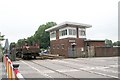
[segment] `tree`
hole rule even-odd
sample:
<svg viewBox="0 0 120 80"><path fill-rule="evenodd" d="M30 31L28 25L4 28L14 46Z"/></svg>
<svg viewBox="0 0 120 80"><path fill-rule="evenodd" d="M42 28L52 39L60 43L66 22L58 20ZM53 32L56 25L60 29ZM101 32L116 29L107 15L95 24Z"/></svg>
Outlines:
<svg viewBox="0 0 120 80"><path fill-rule="evenodd" d="M1 36L0 34L0 41L3 41L4 39L4 35Z"/></svg>
<svg viewBox="0 0 120 80"><path fill-rule="evenodd" d="M25 39L20 39L17 41L17 45L19 45L19 46L23 45L26 39L24 38Z"/></svg>
<svg viewBox="0 0 120 80"><path fill-rule="evenodd" d="M0 48L2 48L1 43L1 41L5 40L4 37L6 35L1 35L1 31L0 33Z"/></svg>
<svg viewBox="0 0 120 80"><path fill-rule="evenodd" d="M45 24L43 24L39 26L37 32L36 30L35 34L30 37L27 37L27 39L24 38L24 39L19 39L17 42L18 45L22 45L24 41L25 40L27 40L28 43L32 45L34 43L39 43L41 49L42 48L47 49L48 47L49 45L50 47L50 37L49 32L45 32L46 29L56 25L56 23L54 22L48 22Z"/></svg>
<svg viewBox="0 0 120 80"><path fill-rule="evenodd" d="M46 29L56 25L56 23L54 22L49 22L45 24L39 26L38 30L35 32L34 37L35 40L39 41L40 45L40 47L46 49L49 45L50 47L50 37L49 32L45 32L45 28Z"/></svg>
<svg viewBox="0 0 120 80"><path fill-rule="evenodd" d="M105 41L105 45L108 47L112 47L113 45L112 40L110 40L106 39Z"/></svg>
<svg viewBox="0 0 120 80"><path fill-rule="evenodd" d="M28 37L27 40L28 44L32 45L33 43L34 42L35 42L34 36L30 36L32 37Z"/></svg>
<svg viewBox="0 0 120 80"><path fill-rule="evenodd" d="M120 46L120 41L117 41L113 43L113 46Z"/></svg>

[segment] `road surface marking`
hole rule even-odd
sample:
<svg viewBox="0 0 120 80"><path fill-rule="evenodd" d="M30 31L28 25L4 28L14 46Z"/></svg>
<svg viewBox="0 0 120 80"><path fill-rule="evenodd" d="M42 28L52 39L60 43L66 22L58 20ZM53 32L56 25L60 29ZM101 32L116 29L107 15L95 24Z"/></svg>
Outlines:
<svg viewBox="0 0 120 80"><path fill-rule="evenodd" d="M85 66L80 64L78 64L71 62L62 61L58 60L59 62L68 64L72 64L73 66L73 64L79 66L80 67L84 66L85 67L81 68L78 69L82 70L92 73L101 75L109 77L118 78L117 76L110 75L98 72L94 71L87 71L89 70L85 68L86 64ZM100 71L100 68L101 68L105 69L106 68L110 68L108 67L104 67L106 66L102 67L103 66L99 67L93 68L92 66L93 69L99 69ZM115 73L119 73L118 72L114 71L112 71L111 72ZM109 72L107 71L109 70L103 70L105 71ZM90 68L91 68L91 67L87 66ZM56 59L56 61L57 61L57 60ZM101 70L102 70L103 69L101 69ZM110 72L110 69L109 71Z"/></svg>
<svg viewBox="0 0 120 80"><path fill-rule="evenodd" d="M116 67L116 68L120 65L109 65L109 67Z"/></svg>
<svg viewBox="0 0 120 80"><path fill-rule="evenodd" d="M71 72L78 71L80 70L72 69L68 69L70 70L64 69L60 69L55 71L64 72Z"/></svg>
<svg viewBox="0 0 120 80"><path fill-rule="evenodd" d="M54 71L48 70L41 70L41 72L46 73L56 73Z"/></svg>
<svg viewBox="0 0 120 80"><path fill-rule="evenodd" d="M30 67L38 72L42 75L49 78L53 78L52 77L44 73L38 69L30 65L24 61L20 61L22 62Z"/></svg>

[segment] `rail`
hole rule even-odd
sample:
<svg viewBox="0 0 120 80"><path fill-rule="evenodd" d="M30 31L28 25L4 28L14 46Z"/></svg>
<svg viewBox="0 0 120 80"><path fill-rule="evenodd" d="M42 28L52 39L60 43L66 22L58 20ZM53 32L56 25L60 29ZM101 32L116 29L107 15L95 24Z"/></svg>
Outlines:
<svg viewBox="0 0 120 80"><path fill-rule="evenodd" d="M8 80L14 80L12 79L19 80L25 80L21 74L18 69L19 65L20 64L13 64L13 62L7 57L9 56L5 54L3 57L3 65L4 65L7 76Z"/></svg>

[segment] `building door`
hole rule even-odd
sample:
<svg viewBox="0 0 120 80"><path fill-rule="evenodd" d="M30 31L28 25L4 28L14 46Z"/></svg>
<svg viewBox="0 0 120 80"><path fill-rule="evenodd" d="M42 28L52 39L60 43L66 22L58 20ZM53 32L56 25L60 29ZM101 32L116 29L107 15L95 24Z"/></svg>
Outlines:
<svg viewBox="0 0 120 80"><path fill-rule="evenodd" d="M68 57L77 57L76 50L75 46L77 45L70 45L72 46L68 48Z"/></svg>
<svg viewBox="0 0 120 80"><path fill-rule="evenodd" d="M95 55L95 53L94 46L89 46L88 49L88 57L94 57Z"/></svg>

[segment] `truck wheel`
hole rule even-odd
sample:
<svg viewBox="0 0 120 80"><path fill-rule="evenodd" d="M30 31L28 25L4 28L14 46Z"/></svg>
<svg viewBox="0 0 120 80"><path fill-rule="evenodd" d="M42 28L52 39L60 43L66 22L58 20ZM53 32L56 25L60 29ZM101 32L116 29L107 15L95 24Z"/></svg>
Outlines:
<svg viewBox="0 0 120 80"><path fill-rule="evenodd" d="M36 56L34 56L34 59L36 59Z"/></svg>
<svg viewBox="0 0 120 80"><path fill-rule="evenodd" d="M18 58L21 58L21 56L19 52L18 54Z"/></svg>

